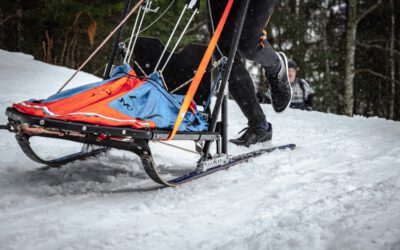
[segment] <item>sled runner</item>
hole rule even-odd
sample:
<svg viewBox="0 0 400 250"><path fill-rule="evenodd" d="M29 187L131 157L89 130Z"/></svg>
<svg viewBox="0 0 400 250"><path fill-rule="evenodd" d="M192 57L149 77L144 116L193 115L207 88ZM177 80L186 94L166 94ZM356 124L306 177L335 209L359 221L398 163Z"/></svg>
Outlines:
<svg viewBox="0 0 400 250"><path fill-rule="evenodd" d="M212 64L210 63L212 55L234 0L229 0L224 13L216 29L208 46L192 44L176 53L177 43L170 52L167 49L185 12L189 12L190 18L179 38L179 42L198 11L199 2L195 0L188 0L175 26L170 39L165 46L156 38L139 37L143 18L151 9L152 1L141 0L128 14L130 1L127 2L123 20L119 26L119 33L113 47L112 55L105 72L104 81L62 91L44 100L30 100L16 104L6 110L9 122L4 128L16 133L16 139L24 153L34 161L51 166L60 166L76 160L83 160L107 151L112 148L132 152L140 157L144 170L153 181L165 186L175 186L229 167L259 155L271 152L277 149L295 148L294 143L266 149L262 149L238 156L229 156L227 148L227 99L226 86L232 67L248 6L248 1L242 1L236 24L234 37L229 55ZM167 180L161 176L153 159L149 141L169 141L171 140L184 140L196 142L196 149L200 156L195 170L181 176ZM34 137L39 137L61 139L85 144L80 152L51 160L42 159L32 148L29 140ZM124 23L135 9L139 10L128 46L120 42ZM112 67L118 51L122 56L124 64L117 67ZM217 97L212 109L210 105L212 95ZM214 142L216 148L214 154L210 149ZM219 122L219 113L222 117Z"/></svg>

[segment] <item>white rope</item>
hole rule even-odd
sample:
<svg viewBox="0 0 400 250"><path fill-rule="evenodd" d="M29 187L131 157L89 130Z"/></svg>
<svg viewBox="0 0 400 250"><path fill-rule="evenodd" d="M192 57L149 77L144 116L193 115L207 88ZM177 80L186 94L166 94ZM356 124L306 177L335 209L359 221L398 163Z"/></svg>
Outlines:
<svg viewBox="0 0 400 250"><path fill-rule="evenodd" d="M192 78L183 83L179 86L170 92L172 94L178 91L184 87L186 86L193 81L194 78ZM214 63L213 67L208 71L206 72L210 72L212 71L221 65L221 64L225 59L226 61L226 57L222 57L219 61Z"/></svg>
<svg viewBox="0 0 400 250"><path fill-rule="evenodd" d="M141 66L140 66L138 62L134 60L134 63L139 69L146 78L148 77L148 76Z"/></svg>
<svg viewBox="0 0 400 250"><path fill-rule="evenodd" d="M185 12L186 12L187 8L187 4L186 4L183 9L179 18L168 41L158 62L154 70L152 71L156 72L165 54L172 39L182 19Z"/></svg>
<svg viewBox="0 0 400 250"><path fill-rule="evenodd" d="M138 14L137 14L134 25L132 31L131 36L129 40L129 43L127 49L127 53L124 59L124 63L127 63L127 58L130 51L131 46L135 32L136 32L137 25L141 12L141 8L139 8Z"/></svg>
<svg viewBox="0 0 400 250"><path fill-rule="evenodd" d="M170 4L163 12L163 13L160 14L160 16L147 26L141 30L136 33L135 36L137 36L141 33L142 33L150 28L162 18L169 10L175 2L177 0L173 0ZM129 39L126 39L128 40L125 40L126 43Z"/></svg>
<svg viewBox="0 0 400 250"><path fill-rule="evenodd" d="M213 35L215 31L215 27L213 17L211 10L210 0L208 0L208 8L209 16L211 24L212 34L210 35ZM221 57L223 57L224 56L219 47L218 42L216 46L216 47Z"/></svg>
<svg viewBox="0 0 400 250"><path fill-rule="evenodd" d="M159 141L155 141L153 142L158 143L171 147L184 151L189 152L195 154L200 154L199 152L190 150L185 148L170 144L165 142Z"/></svg>
<svg viewBox="0 0 400 250"><path fill-rule="evenodd" d="M183 37L190 25L194 18L194 17L198 12L197 8L193 13L183 31L182 31L180 36L177 42L176 42L174 47L170 53L169 56L164 64L163 68L161 70L162 73L165 69L173 54L176 50L179 44Z"/></svg>
<svg viewBox="0 0 400 250"><path fill-rule="evenodd" d="M143 24L144 19L146 15L146 14L151 7L152 3L152 1L148 1L146 4L141 20L139 25L138 30L140 31L141 28ZM138 35L136 35L134 41L130 50L128 60L126 61L130 62L135 46L138 38Z"/></svg>
<svg viewBox="0 0 400 250"><path fill-rule="evenodd" d="M58 91L57 93L61 92L72 80L87 64L98 52L112 37L119 29L130 17L144 1L145 0L139 0L139 1L134 7L125 17L120 23L106 38L98 47L88 58L75 72L67 81Z"/></svg>

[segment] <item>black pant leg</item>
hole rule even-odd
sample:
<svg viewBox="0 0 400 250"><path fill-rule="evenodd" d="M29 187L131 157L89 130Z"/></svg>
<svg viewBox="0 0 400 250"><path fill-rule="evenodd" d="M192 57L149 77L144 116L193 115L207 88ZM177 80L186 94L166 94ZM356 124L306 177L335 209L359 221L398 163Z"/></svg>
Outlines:
<svg viewBox="0 0 400 250"><path fill-rule="evenodd" d="M260 46L260 38L263 34L263 31L274 10L277 0L250 0L248 12L241 37L239 45L239 50L243 57L249 60L254 61L262 65L267 70L275 71L279 70L279 64L280 66L279 58L269 43L265 40L265 47Z"/></svg>
<svg viewBox="0 0 400 250"><path fill-rule="evenodd" d="M237 103L248 120L248 126L260 126L260 124L266 124L266 118L260 105L257 98L253 81L245 67L242 61L243 57L252 60L259 57L260 61L255 62L269 64L268 60L274 61L275 54L270 46L264 49L259 46L259 40L263 29L268 19L262 20L268 15L264 14L256 19L248 17L259 11L254 8L259 5L252 3L258 0L250 0L249 11L239 45L239 51L236 56L229 81L229 91L234 99ZM240 1L235 1L228 19L221 36L218 44L224 55L228 55L232 41L235 21L240 5ZM210 0L211 13L213 18L214 27L216 27L226 6L227 0Z"/></svg>
<svg viewBox="0 0 400 250"><path fill-rule="evenodd" d="M229 80L229 91L232 96L248 120L248 126L255 127L267 124L266 123L266 118L264 113L258 101L256 94L254 85L249 73L242 62L238 57L234 63L232 68L232 72L231 76Z"/></svg>

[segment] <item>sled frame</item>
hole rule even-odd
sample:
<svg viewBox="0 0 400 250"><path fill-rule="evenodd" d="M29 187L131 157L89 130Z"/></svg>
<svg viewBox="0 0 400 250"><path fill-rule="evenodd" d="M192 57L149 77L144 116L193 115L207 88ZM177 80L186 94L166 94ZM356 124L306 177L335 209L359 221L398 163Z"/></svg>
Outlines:
<svg viewBox="0 0 400 250"><path fill-rule="evenodd" d="M217 99L209 118L209 130L205 132L178 132L173 140L201 141L205 143L204 147L199 149L200 158L194 171L182 176L169 180L164 179L160 174L154 162L149 144L150 141L157 141L166 140L172 131L152 129L134 129L130 127L112 127L37 117L24 114L13 108L9 108L5 111L9 119L7 127L10 131L16 133L16 139L23 152L33 161L55 167L61 166L73 161L82 160L106 152L112 148L131 152L139 156L145 171L152 180L160 185L173 187L186 182L229 167L233 165L247 160L252 157L271 152L276 149L295 148L293 144L261 150L238 156L229 157L228 152L227 127L228 121L228 109L227 105L228 99L226 87L231 71L249 4L249 0L241 1L240 9L237 15L232 43L227 62L223 67L222 78L217 95ZM43 159L34 152L29 141L33 137L40 137L66 140L85 144L83 150L74 154L50 160ZM123 26L113 46L112 56L109 61L108 67L114 63L122 32ZM216 146L216 155L210 156L210 148L213 142ZM222 111L222 122L217 118ZM94 145L93 149L86 145ZM129 6L130 0L126 4Z"/></svg>

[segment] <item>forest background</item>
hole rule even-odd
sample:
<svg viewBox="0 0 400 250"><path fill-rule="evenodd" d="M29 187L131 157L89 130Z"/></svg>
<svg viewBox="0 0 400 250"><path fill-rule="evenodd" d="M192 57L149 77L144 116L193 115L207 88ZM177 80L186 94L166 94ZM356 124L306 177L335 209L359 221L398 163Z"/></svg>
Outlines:
<svg viewBox="0 0 400 250"><path fill-rule="evenodd" d="M346 115L379 116L387 119L400 120L400 1L392 0L280 0L268 26L268 40L276 50L282 51L298 63L300 76L309 81L316 91L315 110ZM49 63L77 69L119 22L126 1L96 0L18 0L12 1L0 0L0 50L17 51L33 55L37 59ZM159 21L140 35L160 37L162 41L166 41L183 7L185 0L153 0L153 8L160 7L158 13L150 13L146 16L143 27L147 26L155 19L172 3L171 7ZM198 42L206 44L208 40L206 1L201 1L201 9L183 42ZM109 42L106 47L83 71L102 76L113 42ZM253 76L260 92L265 89L265 80L262 73ZM124 35L128 37L135 18L130 19ZM260 69L259 65L249 64L250 68Z"/></svg>

